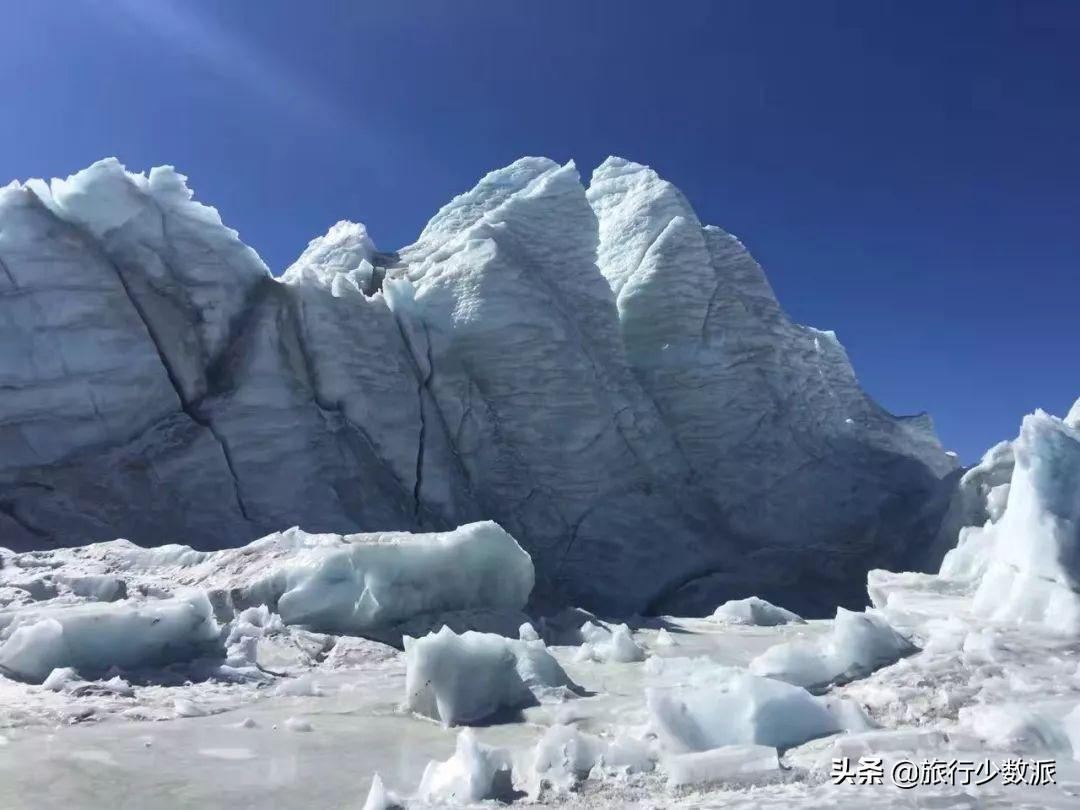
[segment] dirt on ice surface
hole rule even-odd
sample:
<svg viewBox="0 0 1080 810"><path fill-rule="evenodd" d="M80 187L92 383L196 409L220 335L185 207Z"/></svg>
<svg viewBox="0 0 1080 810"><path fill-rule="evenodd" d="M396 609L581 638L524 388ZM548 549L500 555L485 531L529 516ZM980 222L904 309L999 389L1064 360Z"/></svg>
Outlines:
<svg viewBox="0 0 1080 810"><path fill-rule="evenodd" d="M596 768L565 790L529 791L528 776L537 743L548 728L561 723L608 741L624 733L647 740L650 726L645 688L667 669L682 678L677 664L746 666L771 647L790 641L821 643L832 630L828 621L766 627L729 625L709 619L668 618L634 630L633 638L647 655L644 661L620 663L583 655L578 646L548 647L585 695L546 698L517 717L474 729L479 742L511 751L518 807L542 802L571 807L1031 807L1080 807L1080 769L1072 760L1068 715L1080 700L1077 647L1013 629L995 628L972 618L964 600L936 576L890 575L878 581L892 624L920 641L926 649L828 693L855 699L878 729L830 735L781 752L780 768L752 768L742 775L720 769L720 779L673 788L664 756L651 771L628 773ZM390 792L406 797L408 806L426 806L413 796L429 761L450 758L459 731L402 710L406 672L404 653L383 644L343 637L334 652L304 668L302 648L316 636L285 631L272 654L289 674L263 682L205 682L108 688L106 680L57 691L0 678L0 808L229 808L362 808L376 771ZM890 770L896 760L1001 761L1013 756L1056 761L1055 785L1005 785L1000 776L982 786L921 786L906 791L891 784ZM885 775L883 785L832 784L832 759L881 756Z"/></svg>

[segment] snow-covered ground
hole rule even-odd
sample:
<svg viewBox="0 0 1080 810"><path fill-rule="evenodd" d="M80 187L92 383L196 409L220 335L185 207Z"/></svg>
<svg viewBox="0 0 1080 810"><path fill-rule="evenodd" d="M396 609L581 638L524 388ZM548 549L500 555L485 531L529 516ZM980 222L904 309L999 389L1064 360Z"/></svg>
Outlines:
<svg viewBox="0 0 1080 810"><path fill-rule="evenodd" d="M772 767L755 766L740 776L731 762L704 760L699 778L719 775L720 784L671 786L671 776L684 779L696 755L666 750L649 715L650 695L704 694L704 683L726 677L716 666L747 667L757 656L786 642L825 643L832 629L828 620L764 627L725 624L709 619L665 618L635 629L632 637L648 654L644 662L585 661L575 645L548 648L585 695L557 693L475 732L478 742L508 750L520 805L542 800L577 806L886 806L981 807L992 806L1073 807L1080 801L1080 765L1073 763L1070 730L1080 747L1080 720L1065 721L1080 699L1080 644L1020 629L1007 629L975 617L955 584L931 576L881 575L876 586L889 594L888 617L927 648L858 681L828 691L829 698L850 698L870 721L786 750ZM231 682L218 675L204 681L141 685L132 677L130 690L110 688L108 681L68 685L60 693L0 677L0 807L142 808L147 806L209 808L361 807L376 771L392 794L415 795L429 760L449 760L460 731L406 711L406 655L378 642L282 629L264 640L262 656L277 676ZM1056 760L1056 786L1004 785L1000 776L986 786L901 789L890 785L890 768L901 759L999 763L1012 756ZM556 726L568 726L609 746L616 740L644 751L635 767L591 768L537 792L537 743ZM831 784L833 757L881 756L887 783L879 787ZM721 715L704 720L719 734L740 734L730 716L746 704L739 693ZM560 768L573 747L555 745ZM779 718L786 729L799 722L787 712Z"/></svg>

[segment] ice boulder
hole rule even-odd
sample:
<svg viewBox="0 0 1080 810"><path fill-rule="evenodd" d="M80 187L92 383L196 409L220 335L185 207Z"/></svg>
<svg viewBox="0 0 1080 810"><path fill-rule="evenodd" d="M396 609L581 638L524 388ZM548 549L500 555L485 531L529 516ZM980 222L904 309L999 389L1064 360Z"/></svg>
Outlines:
<svg viewBox="0 0 1080 810"><path fill-rule="evenodd" d="M193 591L170 599L60 605L22 610L0 633L0 671L19 679L41 683L57 668L72 667L84 675L103 672L114 666L122 668L157 666L189 659L220 650L220 630L205 592Z"/></svg>
<svg viewBox="0 0 1080 810"><path fill-rule="evenodd" d="M42 682L42 687L48 691L59 692L63 691L69 684L76 683L80 681L78 674L74 668L68 667L62 667L53 670Z"/></svg>
<svg viewBox="0 0 1080 810"><path fill-rule="evenodd" d="M185 698L175 698L173 706L174 713L177 717L186 718L204 717L210 714L209 710L204 706L189 699Z"/></svg>
<svg viewBox="0 0 1080 810"><path fill-rule="evenodd" d="M986 555L987 565L975 591L973 607L977 615L995 621L1029 623L1050 632L1071 635L1080 634L1080 443L1080 429L1040 410L1024 419L1019 437L1012 443L1015 464L1004 511L997 522L969 531L968 544L975 544Z"/></svg>
<svg viewBox="0 0 1080 810"><path fill-rule="evenodd" d="M838 607L830 635L817 642L796 641L780 644L770 648L751 662L750 668L755 674L776 679L807 688L817 688L862 677L915 651L915 647L909 641L894 630L880 614L870 608L861 614Z"/></svg>
<svg viewBox="0 0 1080 810"><path fill-rule="evenodd" d="M519 641L509 640L509 645L516 659L516 671L526 685L537 695L558 689L560 694L577 693L581 691L554 657L550 654L542 641Z"/></svg>
<svg viewBox="0 0 1080 810"><path fill-rule="evenodd" d="M804 621L799 615L755 596L743 599L730 600L716 608L711 617L713 620L728 624L760 626L774 626L792 623L800 623Z"/></svg>
<svg viewBox="0 0 1080 810"><path fill-rule="evenodd" d="M386 789L379 774L374 773L368 795L363 806L362 810L398 810L403 806L397 797Z"/></svg>
<svg viewBox="0 0 1080 810"><path fill-rule="evenodd" d="M646 743L624 734L608 740L582 732L570 725L556 725L549 728L538 742L533 752L529 776L531 793L538 798L547 790L562 793L572 790L596 768L617 773L638 773L652 770L654 766L653 758Z"/></svg>
<svg viewBox="0 0 1080 810"><path fill-rule="evenodd" d="M534 752L531 777L535 780L534 791L538 794L542 789L551 788L561 792L572 789L579 781L587 777L589 773L602 759L608 745L598 737L583 733L569 725L557 725L548 729L538 743Z"/></svg>
<svg viewBox="0 0 1080 810"><path fill-rule="evenodd" d="M661 628L658 632L653 643L658 647L667 648L678 646L678 643L672 635L668 632L666 628Z"/></svg>
<svg viewBox="0 0 1080 810"><path fill-rule="evenodd" d="M581 628L580 633L585 642L579 654L581 658L605 662L628 663L643 661L647 654L634 640L631 632L626 624L613 625L610 628L587 621Z"/></svg>
<svg viewBox="0 0 1080 810"><path fill-rule="evenodd" d="M466 805L490 799L509 800L513 795L511 755L505 750L481 744L477 741L471 729L464 729L458 734L454 756L444 762L431 761L424 771L418 793L420 800L424 802L457 805Z"/></svg>
<svg viewBox="0 0 1080 810"><path fill-rule="evenodd" d="M422 534L400 532L348 535L311 535L295 529L265 538L248 546L261 557L260 568L270 564L272 569L243 589L244 597L253 604L268 604L288 624L297 624L328 632L360 633L371 628L397 623L419 614L487 607L520 610L528 600L535 579L531 558L510 535L492 521L466 524L452 531Z"/></svg>
<svg viewBox="0 0 1080 810"><path fill-rule="evenodd" d="M779 681L760 677L741 670L730 669L724 674L719 674L707 685L667 689L651 688L646 691L651 726L666 752L677 754L737 745L760 745L784 749L843 730L845 723L835 705L813 696L803 688Z"/></svg>
<svg viewBox="0 0 1080 810"><path fill-rule="evenodd" d="M445 626L438 632L419 639L405 637L406 673L406 705L413 711L441 722L444 726L465 725L481 722L496 715L537 704L536 694L548 689L575 689L573 682L540 641L526 642L490 634L468 631L459 635Z"/></svg>
<svg viewBox="0 0 1080 810"><path fill-rule="evenodd" d="M257 662L258 644L261 639L270 634L284 631L284 626L277 614L272 614L265 605L244 609L230 622L225 642L226 650L226 663L230 666L237 668L254 666Z"/></svg>

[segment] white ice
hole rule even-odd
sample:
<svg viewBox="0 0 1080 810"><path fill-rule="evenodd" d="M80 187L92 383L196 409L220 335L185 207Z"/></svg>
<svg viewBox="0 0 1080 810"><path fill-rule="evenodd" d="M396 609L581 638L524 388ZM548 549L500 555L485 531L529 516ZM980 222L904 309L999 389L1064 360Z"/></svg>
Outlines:
<svg viewBox="0 0 1080 810"><path fill-rule="evenodd" d="M113 667L135 667L158 666L188 659L213 651L221 633L210 603L203 591L193 591L186 595L170 599L78 604L20 611L0 632L0 671L14 677L41 683L56 669L70 667L83 674L102 673Z"/></svg>
<svg viewBox="0 0 1080 810"><path fill-rule="evenodd" d="M652 688L647 693L651 724L665 750L674 753L701 751L733 745L765 745L777 748L789 748L815 738L835 733L844 729L846 719L826 702L811 695L803 688L738 670L721 673L709 684L674 689Z"/></svg>
<svg viewBox="0 0 1080 810"><path fill-rule="evenodd" d="M717 607L712 616L714 620L732 624L763 626L772 626L794 622L803 622L802 618L793 612L773 604L756 596L752 596L744 599L730 600Z"/></svg>
<svg viewBox="0 0 1080 810"><path fill-rule="evenodd" d="M626 624L619 624L608 627L587 622L579 629L584 642L579 655L583 660L592 659L602 661L624 663L640 662L645 659L646 653L634 640Z"/></svg>
<svg viewBox="0 0 1080 810"><path fill-rule="evenodd" d="M521 641L492 634L469 631L459 635L444 626L440 631L418 639L406 637L404 641L407 674L405 703L411 711L439 721L445 726L474 724L504 713L537 704L536 694L559 688L572 689L574 685L565 671L546 649L542 641Z"/></svg>
<svg viewBox="0 0 1080 810"><path fill-rule="evenodd" d="M430 762L423 775L418 792L422 801L462 805L470 804L488 799L505 799L510 797L513 791L511 778L512 764L508 751L479 743L470 729L463 729L458 733L456 748L453 756L444 762Z"/></svg>
<svg viewBox="0 0 1080 810"><path fill-rule="evenodd" d="M669 784L678 787L707 783L728 782L743 780L750 781L779 771L779 759L775 748L762 745L730 745L698 752L670 755L664 758L663 767L668 776Z"/></svg>
<svg viewBox="0 0 1080 810"><path fill-rule="evenodd" d="M858 613L839 607L829 635L812 643L797 641L772 647L752 662L750 668L754 673L808 688L819 688L828 684L862 677L914 651L914 646L891 627L883 616L871 609Z"/></svg>

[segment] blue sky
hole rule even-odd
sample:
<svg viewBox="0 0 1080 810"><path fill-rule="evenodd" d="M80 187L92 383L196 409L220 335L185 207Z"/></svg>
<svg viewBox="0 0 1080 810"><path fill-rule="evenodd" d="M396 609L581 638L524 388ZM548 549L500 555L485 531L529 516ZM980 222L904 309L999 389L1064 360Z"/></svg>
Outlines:
<svg viewBox="0 0 1080 810"><path fill-rule="evenodd" d="M409 243L437 207L488 171L527 153L576 160L583 174L612 152L651 165L683 189L703 219L738 234L763 263L786 309L799 321L838 331L867 390L893 412L931 411L945 444L973 461L989 443L1014 435L1021 416L1039 406L1063 414L1080 389L1080 3L975 1L611 2L342 2L106 0L40 0L1 4L5 45L0 50L0 180L67 174L103 156L116 155L134 170L170 162L189 175L200 199L213 204L277 272L338 218L362 220L385 250Z"/></svg>

